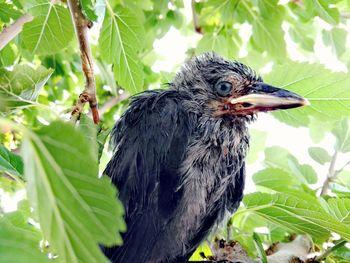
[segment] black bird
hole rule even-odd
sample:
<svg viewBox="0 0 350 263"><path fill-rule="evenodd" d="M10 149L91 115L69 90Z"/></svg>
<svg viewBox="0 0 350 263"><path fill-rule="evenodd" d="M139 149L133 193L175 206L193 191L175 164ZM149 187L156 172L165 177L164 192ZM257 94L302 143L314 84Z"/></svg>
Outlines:
<svg viewBox="0 0 350 263"><path fill-rule="evenodd" d="M268 85L250 68L238 62L230 62L213 53L206 53L187 62L169 85L169 90L146 91L133 98L128 109L116 124L112 132L112 137L115 147L114 154L105 171L119 190L119 199L124 203L127 231L123 236L124 243L122 247L104 248L104 252L113 262L132 263L186 262L196 248L208 234L214 224L222 221L226 212L233 213L238 207L242 199L245 177L245 158L248 150L249 140L247 125L254 120L257 112L292 108L306 105L308 101L294 93Z"/></svg>

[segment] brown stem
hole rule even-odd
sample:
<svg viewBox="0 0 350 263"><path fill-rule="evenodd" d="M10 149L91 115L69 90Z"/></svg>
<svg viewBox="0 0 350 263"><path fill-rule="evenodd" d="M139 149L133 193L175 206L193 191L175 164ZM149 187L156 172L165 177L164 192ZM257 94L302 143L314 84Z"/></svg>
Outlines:
<svg viewBox="0 0 350 263"><path fill-rule="evenodd" d="M328 191L330 182L333 180L336 174L335 168L336 158L337 160L338 151L334 151L336 152L333 154L331 162L329 168L326 180L324 181L320 195L321 196L326 195Z"/></svg>
<svg viewBox="0 0 350 263"><path fill-rule="evenodd" d="M82 12L79 0L68 0L67 2L69 7L74 24L80 47L82 68L85 76L85 83L86 83L84 91L80 94L79 99L73 109L71 113L71 119L74 123L78 120L86 102L89 102L93 118L94 123L99 123L99 114L97 106L96 92L96 88L94 75L93 64L92 56L88 38L88 30L91 26L91 22L85 18Z"/></svg>
<svg viewBox="0 0 350 263"><path fill-rule="evenodd" d="M29 14L26 14L22 16L12 24L5 28L4 29L0 34L0 50L4 47L15 37L22 31L23 27L24 24L33 20L33 16Z"/></svg>
<svg viewBox="0 0 350 263"><path fill-rule="evenodd" d="M198 16L195 10L195 0L192 0L191 3L192 15L194 28L197 33L202 34L203 34L202 29L203 28L199 25Z"/></svg>

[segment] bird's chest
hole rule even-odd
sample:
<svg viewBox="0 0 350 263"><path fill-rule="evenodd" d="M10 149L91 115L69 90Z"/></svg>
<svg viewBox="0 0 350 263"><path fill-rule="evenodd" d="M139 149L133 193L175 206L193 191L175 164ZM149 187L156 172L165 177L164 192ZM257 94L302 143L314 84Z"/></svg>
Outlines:
<svg viewBox="0 0 350 263"><path fill-rule="evenodd" d="M189 216L182 216L182 225L189 226L193 229L197 229L203 221L203 216L209 215L215 211L224 207L218 208L218 205L225 194L228 185L234 183L235 175L241 168L248 146L248 134L235 130L224 125L219 125L208 131L195 133L191 139L180 170L183 178L180 187L185 197L180 205L180 210Z"/></svg>

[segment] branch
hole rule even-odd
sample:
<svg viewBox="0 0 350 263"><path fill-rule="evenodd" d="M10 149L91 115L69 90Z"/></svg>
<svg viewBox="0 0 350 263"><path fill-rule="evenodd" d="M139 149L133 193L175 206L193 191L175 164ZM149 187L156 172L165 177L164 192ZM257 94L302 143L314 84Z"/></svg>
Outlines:
<svg viewBox="0 0 350 263"><path fill-rule="evenodd" d="M69 0L67 1L73 20L80 47L82 68L85 78L86 85L71 113L71 120L75 123L79 118L83 110L85 104L89 102L93 118L95 124L99 122L99 114L97 106L96 92L96 88L94 75L93 64L92 56L88 38L88 30L91 26L91 21L87 20L83 14L81 8L79 0Z"/></svg>
<svg viewBox="0 0 350 263"><path fill-rule="evenodd" d="M195 10L195 0L192 0L191 3L192 15L194 27L195 31L200 34L203 34L202 29L203 28L199 25L198 16Z"/></svg>
<svg viewBox="0 0 350 263"><path fill-rule="evenodd" d="M14 38L21 32L24 24L33 20L33 16L29 14L26 14L20 17L20 18L10 25L3 30L0 34L0 50L4 47Z"/></svg>
<svg viewBox="0 0 350 263"><path fill-rule="evenodd" d="M338 151L336 150L332 157L332 159L329 168L326 180L324 181L320 195L321 196L326 195L328 191L330 182L333 180L336 174L335 168L336 158L337 160Z"/></svg>

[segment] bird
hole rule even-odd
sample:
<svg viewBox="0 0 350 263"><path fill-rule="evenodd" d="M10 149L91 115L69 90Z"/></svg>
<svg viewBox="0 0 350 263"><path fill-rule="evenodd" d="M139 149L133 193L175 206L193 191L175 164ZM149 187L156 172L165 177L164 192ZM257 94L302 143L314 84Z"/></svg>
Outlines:
<svg viewBox="0 0 350 263"><path fill-rule="evenodd" d="M209 52L190 59L186 62L168 85L168 89L148 90L133 97L128 108L112 129L111 136L114 147L113 155L103 173L108 176L119 191L118 197L124 205L127 230L123 235L123 245L118 247L103 247L103 252L112 262L129 263L165 263L186 262L198 246L208 235L213 227L224 220L226 213L232 214L237 210L243 197L245 177L245 160L249 146L248 125L257 118L257 113L283 109L288 109L308 105L308 100L295 93L266 84L260 76L251 68L237 61L229 61L214 52Z"/></svg>

